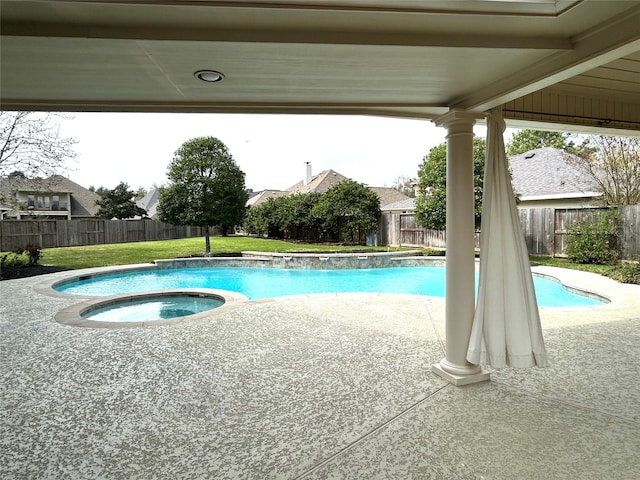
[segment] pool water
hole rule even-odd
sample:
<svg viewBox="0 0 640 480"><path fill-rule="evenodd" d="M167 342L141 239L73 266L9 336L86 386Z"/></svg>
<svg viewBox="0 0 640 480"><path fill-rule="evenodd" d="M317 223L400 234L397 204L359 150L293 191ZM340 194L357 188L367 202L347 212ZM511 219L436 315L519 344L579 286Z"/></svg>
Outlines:
<svg viewBox="0 0 640 480"><path fill-rule="evenodd" d="M95 321L112 322L144 322L183 317L216 308L224 304L224 300L217 298L193 296L165 296L152 298L128 299L119 303L102 306L82 314L84 318Z"/></svg>
<svg viewBox="0 0 640 480"><path fill-rule="evenodd" d="M360 292L410 294L445 297L445 267L405 267L341 270L323 270L232 267L214 268L187 268L132 272L95 277L58 286L56 290L72 294L103 296L153 290L195 288L221 289L241 293L251 300L255 300L302 294ZM534 283L539 306L549 307L568 307L601 305L601 301L568 291L558 282L534 276Z"/></svg>

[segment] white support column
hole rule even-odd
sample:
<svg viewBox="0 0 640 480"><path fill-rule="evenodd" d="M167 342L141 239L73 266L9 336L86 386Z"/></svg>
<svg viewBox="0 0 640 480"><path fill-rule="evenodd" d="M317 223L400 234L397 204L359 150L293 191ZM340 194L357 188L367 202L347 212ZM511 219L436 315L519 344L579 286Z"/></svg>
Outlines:
<svg viewBox="0 0 640 480"><path fill-rule="evenodd" d="M446 206L446 310L445 314L446 326L446 356L440 363L433 366L432 371L455 385L462 385L489 380L489 374L481 370L480 366L471 364L466 359L475 308L474 201L473 126L480 115L473 113L456 110L451 111L435 120L436 125L448 128L446 172L447 179Z"/></svg>

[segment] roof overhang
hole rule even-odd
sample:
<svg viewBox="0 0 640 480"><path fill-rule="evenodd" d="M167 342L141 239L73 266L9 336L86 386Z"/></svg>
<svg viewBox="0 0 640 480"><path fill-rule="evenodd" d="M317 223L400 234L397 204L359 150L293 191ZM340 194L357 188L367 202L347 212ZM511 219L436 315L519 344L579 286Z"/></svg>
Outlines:
<svg viewBox="0 0 640 480"><path fill-rule="evenodd" d="M454 108L480 113L502 104L509 125L569 128L630 134L640 133L640 1L521 0L517 1L368 1L364 0L196 1L30 1L3 0L1 4L1 103L4 110L363 114L433 119ZM193 76L201 69L212 69L225 74L223 82L205 83Z"/></svg>

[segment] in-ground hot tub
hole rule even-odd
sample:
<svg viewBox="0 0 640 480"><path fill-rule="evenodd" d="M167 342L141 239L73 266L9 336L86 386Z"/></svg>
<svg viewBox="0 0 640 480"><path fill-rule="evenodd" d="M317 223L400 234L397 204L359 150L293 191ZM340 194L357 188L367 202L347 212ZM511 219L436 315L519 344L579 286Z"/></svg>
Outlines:
<svg viewBox="0 0 640 480"><path fill-rule="evenodd" d="M127 327L174 324L189 319L200 318L213 310L239 301L246 302L246 297L235 292L217 291L197 289L175 291L167 290L134 294L118 295L98 300L92 299L71 306L59 311L55 318L60 323L74 326L95 327Z"/></svg>

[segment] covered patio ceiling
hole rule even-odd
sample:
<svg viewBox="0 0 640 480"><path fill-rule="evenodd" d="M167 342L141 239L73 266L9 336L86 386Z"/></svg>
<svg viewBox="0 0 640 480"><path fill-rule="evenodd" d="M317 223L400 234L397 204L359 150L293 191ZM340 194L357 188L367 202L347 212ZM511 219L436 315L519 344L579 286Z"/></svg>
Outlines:
<svg viewBox="0 0 640 480"><path fill-rule="evenodd" d="M5 0L1 2L0 98L3 110L203 112L359 114L433 119L454 108L477 113L502 104L508 125L632 134L640 134L640 1L541 0L491 1L346 0L212 1L25 1ZM223 82L207 83L195 78L194 72L204 69L219 71L225 76Z"/></svg>

